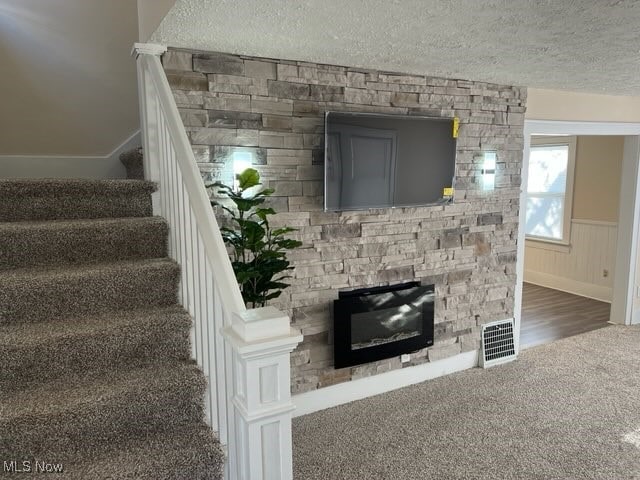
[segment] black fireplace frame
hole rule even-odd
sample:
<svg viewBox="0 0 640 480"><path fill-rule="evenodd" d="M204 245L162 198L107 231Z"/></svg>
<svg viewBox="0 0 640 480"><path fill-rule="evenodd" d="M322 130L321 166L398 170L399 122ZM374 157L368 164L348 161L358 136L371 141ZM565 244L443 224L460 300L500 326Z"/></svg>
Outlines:
<svg viewBox="0 0 640 480"><path fill-rule="evenodd" d="M418 282L410 282L397 285L367 288L343 292L339 292L339 298L334 301L333 315L334 319L334 365L336 369L353 366L392 357L422 349L433 345L434 325L434 302L426 302L422 307L422 334L417 336L370 347L352 350L351 333L351 315L355 313L362 313L372 311L361 299L370 295L418 288L422 295L434 294L434 285L422 285ZM384 308L400 306L407 303L398 297L397 301L390 301Z"/></svg>

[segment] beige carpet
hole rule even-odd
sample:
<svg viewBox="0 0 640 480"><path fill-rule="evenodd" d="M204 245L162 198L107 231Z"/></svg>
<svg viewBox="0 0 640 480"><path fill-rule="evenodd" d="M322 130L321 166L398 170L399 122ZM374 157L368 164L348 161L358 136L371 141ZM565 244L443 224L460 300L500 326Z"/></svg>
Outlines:
<svg viewBox="0 0 640 480"><path fill-rule="evenodd" d="M486 370L474 369L295 419L293 431L294 453L294 477L301 480L326 479L440 479L640 479L640 327L609 327L526 350L516 362Z"/></svg>

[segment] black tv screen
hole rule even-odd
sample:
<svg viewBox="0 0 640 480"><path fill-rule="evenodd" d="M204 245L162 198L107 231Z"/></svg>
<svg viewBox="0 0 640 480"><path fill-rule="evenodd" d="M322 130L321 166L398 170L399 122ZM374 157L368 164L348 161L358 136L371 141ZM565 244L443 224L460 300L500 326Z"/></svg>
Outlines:
<svg viewBox="0 0 640 480"><path fill-rule="evenodd" d="M327 112L325 119L325 210L332 211L427 205L443 202L443 188L452 187L455 171L456 139L453 134L454 119L353 113Z"/></svg>

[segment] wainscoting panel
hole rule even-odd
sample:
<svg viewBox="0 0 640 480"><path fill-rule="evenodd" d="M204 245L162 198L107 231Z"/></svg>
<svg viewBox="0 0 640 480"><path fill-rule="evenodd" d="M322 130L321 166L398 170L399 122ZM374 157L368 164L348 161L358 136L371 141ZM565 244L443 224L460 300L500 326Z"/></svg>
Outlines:
<svg viewBox="0 0 640 480"><path fill-rule="evenodd" d="M614 271L617 235L617 223L572 219L570 246L565 248L527 240L525 247L525 266L524 281L531 283L611 303Z"/></svg>

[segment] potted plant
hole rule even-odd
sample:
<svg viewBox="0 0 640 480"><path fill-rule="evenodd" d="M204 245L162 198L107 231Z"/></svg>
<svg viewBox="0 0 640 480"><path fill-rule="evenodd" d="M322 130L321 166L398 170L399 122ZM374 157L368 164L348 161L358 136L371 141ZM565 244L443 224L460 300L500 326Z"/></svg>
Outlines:
<svg viewBox="0 0 640 480"><path fill-rule="evenodd" d="M274 189L262 188L259 172L251 167L236 175L237 186L232 187L220 182L216 182L206 186L217 188L217 193L232 201L233 209L215 200L210 201L213 206L218 206L229 214L230 225L220 228L225 242L232 250L232 265L246 305L254 308L265 306L267 302L280 296L283 290L290 286L282 280L292 277L286 273L292 269L286 255L288 250L299 247L302 243L296 240L285 238L287 234L296 230L289 227L272 228L268 218L276 213L274 209L262 206L266 199L274 193Z"/></svg>

